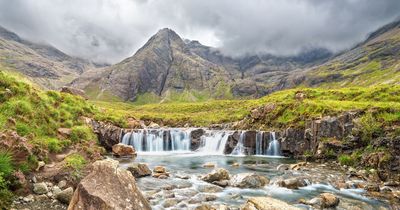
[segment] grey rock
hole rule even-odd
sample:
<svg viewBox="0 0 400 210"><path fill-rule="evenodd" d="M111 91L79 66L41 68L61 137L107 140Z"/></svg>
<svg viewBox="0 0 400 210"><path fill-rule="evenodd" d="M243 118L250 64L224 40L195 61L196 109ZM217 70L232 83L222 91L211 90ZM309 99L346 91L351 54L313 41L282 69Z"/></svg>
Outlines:
<svg viewBox="0 0 400 210"><path fill-rule="evenodd" d="M48 188L46 184L47 183L42 182L40 183L35 183L33 186L33 191L37 194L46 194L48 192Z"/></svg>

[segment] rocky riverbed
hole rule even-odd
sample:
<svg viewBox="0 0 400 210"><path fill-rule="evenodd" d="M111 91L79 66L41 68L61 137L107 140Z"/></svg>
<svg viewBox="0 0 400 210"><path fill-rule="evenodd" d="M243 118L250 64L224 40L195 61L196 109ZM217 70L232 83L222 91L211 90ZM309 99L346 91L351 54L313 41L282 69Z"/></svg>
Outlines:
<svg viewBox="0 0 400 210"><path fill-rule="evenodd" d="M153 209L235 209L256 207L272 201L263 200L268 198L275 199L295 208L307 209L311 208L335 207L339 209L388 209L397 205L399 201L399 192L398 183L384 183L374 182L374 171L358 171L352 168L342 167L335 163L323 164L299 162L286 158L270 158L259 156L236 157L232 156L198 156L192 153L183 154L157 154L139 155L136 161L146 164L139 164L142 169L138 169L138 164L133 164L128 160L121 160L120 166L136 172L144 170L137 180L138 186L148 200ZM254 197L263 197L261 200L250 200Z"/></svg>

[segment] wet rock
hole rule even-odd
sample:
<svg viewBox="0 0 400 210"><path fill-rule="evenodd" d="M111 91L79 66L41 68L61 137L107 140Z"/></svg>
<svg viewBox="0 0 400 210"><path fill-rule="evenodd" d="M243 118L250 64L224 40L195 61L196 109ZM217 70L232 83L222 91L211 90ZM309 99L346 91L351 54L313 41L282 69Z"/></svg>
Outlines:
<svg viewBox="0 0 400 210"><path fill-rule="evenodd" d="M215 208L207 204L203 204L201 205L196 207L195 210L217 210Z"/></svg>
<svg viewBox="0 0 400 210"><path fill-rule="evenodd" d="M247 200L247 201L241 209L244 210L276 210L280 209L291 210L301 210L298 208L290 205L282 201L273 198L267 197L252 197Z"/></svg>
<svg viewBox="0 0 400 210"><path fill-rule="evenodd" d="M138 178L148 176L150 176L152 173L147 164L141 163L133 163L128 166L127 170L131 172L134 177Z"/></svg>
<svg viewBox="0 0 400 210"><path fill-rule="evenodd" d="M387 186L385 186L381 188L380 191L381 192L386 193L394 191L389 187Z"/></svg>
<svg viewBox="0 0 400 210"><path fill-rule="evenodd" d="M41 194L46 194L48 191L47 185L43 182L39 183L35 183L33 186L33 190L35 193L40 195Z"/></svg>
<svg viewBox="0 0 400 210"><path fill-rule="evenodd" d="M299 170L303 167L307 165L307 162L300 162L296 164L291 164L290 167L291 170Z"/></svg>
<svg viewBox="0 0 400 210"><path fill-rule="evenodd" d="M112 146L112 149L113 155L120 157L134 157L136 156L136 152L132 145L127 145L120 143L117 144Z"/></svg>
<svg viewBox="0 0 400 210"><path fill-rule="evenodd" d="M231 185L235 187L244 188L259 188L264 186L269 183L269 179L263 176L258 175L254 173L239 173L241 174L234 175L231 180Z"/></svg>
<svg viewBox="0 0 400 210"><path fill-rule="evenodd" d="M217 185L221 187L225 187L229 186L230 183L229 180L223 180L219 181L215 181L211 183Z"/></svg>
<svg viewBox="0 0 400 210"><path fill-rule="evenodd" d="M199 187L198 185L198 189L200 192L211 193L222 192L223 190L223 188L215 185L200 185Z"/></svg>
<svg viewBox="0 0 400 210"><path fill-rule="evenodd" d="M152 170L156 173L166 173L166 168L162 166L157 166Z"/></svg>
<svg viewBox="0 0 400 210"><path fill-rule="evenodd" d="M375 184L368 184L363 188L367 191L372 192L379 192L380 190L379 185Z"/></svg>
<svg viewBox="0 0 400 210"><path fill-rule="evenodd" d="M185 179L186 180L190 178L190 176L185 174L177 174L174 176L180 179Z"/></svg>
<svg viewBox="0 0 400 210"><path fill-rule="evenodd" d="M240 164L236 162L231 165L233 167L239 167L240 165Z"/></svg>
<svg viewBox="0 0 400 210"><path fill-rule="evenodd" d="M108 160L97 161L93 164L91 173L84 178L79 184L73 195L73 196L68 208L69 210L88 209L96 209L100 210L111 209L122 209L145 210L150 210L151 208L147 200L143 196L137 187L135 179L131 173L118 167L120 162L113 160L106 159Z"/></svg>
<svg viewBox="0 0 400 210"><path fill-rule="evenodd" d="M70 87L65 86L61 88L61 92L70 94L82 97L83 98L86 100L88 100L88 97L83 90L71 87Z"/></svg>
<svg viewBox="0 0 400 210"><path fill-rule="evenodd" d="M291 178L284 180L280 180L276 182L277 185L281 187L284 187L290 189L298 189L299 187L303 187L308 185L308 180L302 177L293 177L295 178Z"/></svg>
<svg viewBox="0 0 400 210"><path fill-rule="evenodd" d="M228 171L226 169L222 168L219 168L215 169L210 173L201 178L204 181L211 183L215 181L229 180L230 176Z"/></svg>
<svg viewBox="0 0 400 210"><path fill-rule="evenodd" d="M324 208L329 208L336 207L339 203L340 202L339 198L334 195L330 193L323 193L319 196L322 200L322 204L321 207Z"/></svg>
<svg viewBox="0 0 400 210"><path fill-rule="evenodd" d="M202 165L204 166L202 167L207 168L213 168L217 165L214 163L208 162Z"/></svg>
<svg viewBox="0 0 400 210"><path fill-rule="evenodd" d="M279 165L278 165L277 169L278 171L282 171L289 170L290 166L291 165L285 164L281 164Z"/></svg>
<svg viewBox="0 0 400 210"><path fill-rule="evenodd" d="M56 199L62 203L66 204L70 204L68 203L70 202L73 195L73 191L74 192L72 187L70 187L66 189L61 191L62 192L59 192L55 195Z"/></svg>
<svg viewBox="0 0 400 210"><path fill-rule="evenodd" d="M176 205L178 202L176 199L165 199L162 205L164 208L168 208Z"/></svg>
<svg viewBox="0 0 400 210"><path fill-rule="evenodd" d="M154 122L152 122L146 127L154 129L159 129L161 126Z"/></svg>
<svg viewBox="0 0 400 210"><path fill-rule="evenodd" d="M195 151L195 150L199 149L199 148L201 144L201 136L203 136L205 132L205 130L200 128L201 129L196 129L191 131L190 135L191 143L190 147L191 151Z"/></svg>

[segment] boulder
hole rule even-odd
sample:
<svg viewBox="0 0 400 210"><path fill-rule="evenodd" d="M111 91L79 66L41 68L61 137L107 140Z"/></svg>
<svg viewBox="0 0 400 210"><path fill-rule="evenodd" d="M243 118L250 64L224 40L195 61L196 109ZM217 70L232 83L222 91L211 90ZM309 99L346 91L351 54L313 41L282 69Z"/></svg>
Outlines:
<svg viewBox="0 0 400 210"><path fill-rule="evenodd" d="M215 169L210 173L201 178L202 180L207 182L212 183L216 181L229 180L230 176L228 171L226 169L222 168L218 168L216 169Z"/></svg>
<svg viewBox="0 0 400 210"><path fill-rule="evenodd" d="M33 191L37 194L42 195L40 194L45 194L49 191L48 190L46 183L42 182L41 183L37 183L33 184Z"/></svg>
<svg viewBox="0 0 400 210"><path fill-rule="evenodd" d="M226 187L230 184L229 180L223 180L219 181L215 181L211 183L217 185L221 187Z"/></svg>
<svg viewBox="0 0 400 210"><path fill-rule="evenodd" d="M202 167L207 168L213 168L217 165L216 164L211 162L208 162L202 165L204 166Z"/></svg>
<svg viewBox="0 0 400 210"><path fill-rule="evenodd" d="M263 176L258 175L254 173L239 173L241 174L234 175L232 179L231 180L231 186L242 188L260 188L264 186L269 183L269 179Z"/></svg>
<svg viewBox="0 0 400 210"><path fill-rule="evenodd" d="M340 202L339 198L334 195L330 193L323 193L319 196L322 200L322 206L320 207L325 208L331 208L336 207L339 203Z"/></svg>
<svg viewBox="0 0 400 210"><path fill-rule="evenodd" d="M145 210L150 210L151 208L148 202L144 197L136 186L136 182L131 173L119 167L119 162L114 160L107 159L107 160L96 161L92 166L92 171L80 182L75 191L69 205L68 210L89 209L103 210L107 209L122 209Z"/></svg>
<svg viewBox="0 0 400 210"><path fill-rule="evenodd" d="M59 182L57 186L61 189L65 188L67 184L68 183L64 180L63 180L59 181Z"/></svg>
<svg viewBox="0 0 400 210"><path fill-rule="evenodd" d="M134 157L136 156L136 152L132 145L127 145L120 143L112 146L112 151L115 156L122 157Z"/></svg>
<svg viewBox="0 0 400 210"><path fill-rule="evenodd" d="M156 123L152 122L146 127L153 129L159 129L160 127L161 126Z"/></svg>
<svg viewBox="0 0 400 210"><path fill-rule="evenodd" d="M166 173L166 168L162 166L157 166L152 170L156 173Z"/></svg>
<svg viewBox="0 0 400 210"><path fill-rule="evenodd" d="M154 172L152 176L156 178L163 179L165 179L169 177L169 173L167 172L165 167L161 166L157 166L153 169L153 173Z"/></svg>
<svg viewBox="0 0 400 210"><path fill-rule="evenodd" d="M205 130L200 128L198 129L192 130L190 134L190 138L191 142L190 147L191 151L195 151L195 150L199 149L199 148L201 144L201 136L203 136L205 132Z"/></svg>
<svg viewBox="0 0 400 210"><path fill-rule="evenodd" d="M283 201L268 197L252 197L247 200L247 201L241 209L244 210L282 210L280 209L289 210L300 210L299 208L295 207L284 202Z"/></svg>
<svg viewBox="0 0 400 210"><path fill-rule="evenodd" d="M128 166L127 170L131 172L134 177L138 178L146 176L150 176L152 173L147 164L141 163L132 163L132 164Z"/></svg>
<svg viewBox="0 0 400 210"><path fill-rule="evenodd" d="M379 192L380 190L380 189L379 185L375 184L367 184L364 188L366 191L371 192Z"/></svg>
<svg viewBox="0 0 400 210"><path fill-rule="evenodd" d="M309 183L307 179L302 177L293 177L295 178L291 178L284 180L280 180L276 182L277 185L281 187L284 187L290 189L298 189L299 187L303 187L308 185L308 183Z"/></svg>
<svg viewBox="0 0 400 210"><path fill-rule="evenodd" d="M215 208L207 204L203 204L201 205L196 207L194 210L217 210Z"/></svg>
<svg viewBox="0 0 400 210"><path fill-rule="evenodd" d="M202 185L198 186L198 190L201 192L208 193L213 193L222 192L223 190L223 188L215 185L211 185L207 184L209 185Z"/></svg>
<svg viewBox="0 0 400 210"><path fill-rule="evenodd" d="M55 195L56 199L62 203L66 204L70 204L68 203L70 202L73 195L73 191L74 192L72 187L70 187L66 189L61 191L56 194Z"/></svg>
<svg viewBox="0 0 400 210"><path fill-rule="evenodd" d="M72 131L72 129L70 128L58 128L57 130L58 134L65 138L69 137Z"/></svg>

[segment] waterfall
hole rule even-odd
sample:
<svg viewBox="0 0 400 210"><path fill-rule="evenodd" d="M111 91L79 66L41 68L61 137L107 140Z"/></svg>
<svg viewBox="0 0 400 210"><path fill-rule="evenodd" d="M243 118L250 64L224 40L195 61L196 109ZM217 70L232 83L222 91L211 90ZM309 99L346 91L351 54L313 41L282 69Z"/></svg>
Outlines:
<svg viewBox="0 0 400 210"><path fill-rule="evenodd" d="M242 131L239 138L239 141L233 150L231 154L232 155L244 156L245 155L244 146L245 132L247 131Z"/></svg>
<svg viewBox="0 0 400 210"><path fill-rule="evenodd" d="M126 133L123 137L121 142L124 144L131 145L139 152L149 152L172 151L190 151L190 129L173 129L169 130L161 129L139 129Z"/></svg>
<svg viewBox="0 0 400 210"><path fill-rule="evenodd" d="M271 140L268 146L267 153L267 155L272 156L278 156L282 155L280 153L280 145L278 140L276 140L275 133L276 132L270 132L272 141Z"/></svg>
<svg viewBox="0 0 400 210"><path fill-rule="evenodd" d="M228 131L208 131L204 134L206 135L201 136L201 146L197 151L201 153L213 155L223 155L227 141L232 132Z"/></svg>
<svg viewBox="0 0 400 210"><path fill-rule="evenodd" d="M264 141L264 133L263 131L259 131L258 133L257 131L256 138L256 149L255 154L258 155L264 155L263 145Z"/></svg>

